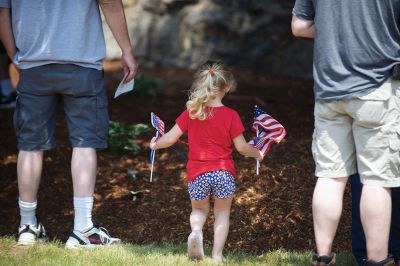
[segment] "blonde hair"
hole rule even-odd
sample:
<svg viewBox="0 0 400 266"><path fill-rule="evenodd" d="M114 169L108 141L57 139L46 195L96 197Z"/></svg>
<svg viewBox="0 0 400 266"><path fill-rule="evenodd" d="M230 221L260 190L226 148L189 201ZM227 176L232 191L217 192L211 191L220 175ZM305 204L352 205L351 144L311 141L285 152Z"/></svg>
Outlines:
<svg viewBox="0 0 400 266"><path fill-rule="evenodd" d="M205 120L210 114L206 110L206 103L215 98L217 95L225 90L227 86L231 86L231 90L235 90L236 84L233 75L228 67L224 64L220 62L212 61L208 61L203 64L195 74L193 83L191 88L189 92L189 99L186 104L186 107L189 112L190 118L194 119Z"/></svg>

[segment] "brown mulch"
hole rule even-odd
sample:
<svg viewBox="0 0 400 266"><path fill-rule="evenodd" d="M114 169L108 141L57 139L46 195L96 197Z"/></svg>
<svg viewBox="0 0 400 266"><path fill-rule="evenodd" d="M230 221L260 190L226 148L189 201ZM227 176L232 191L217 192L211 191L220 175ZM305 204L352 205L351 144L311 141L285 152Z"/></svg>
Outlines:
<svg viewBox="0 0 400 266"><path fill-rule="evenodd" d="M252 105L256 102L264 104L263 108L285 126L288 133L285 142L274 146L262 163L259 176L255 175L255 161L235 154L238 190L232 208L230 233L227 245L229 251L243 251L256 254L272 249L305 250L313 248L313 234L311 210L311 200L315 179L313 173L314 165L310 150L313 125L313 105L312 82L308 81L273 76L247 71L236 71L239 86L237 92L226 100L226 104L239 112L245 125L249 130L252 122ZM189 222L190 206L185 183L185 162L171 149L158 151L153 184L148 182L150 171L148 142L152 133L140 137L138 141L142 149L138 155L111 154L108 150L99 152L99 166L95 197L94 217L115 236L133 244L158 243L184 243L190 230ZM147 77L159 77L165 82L164 91L155 98L147 97L123 96L115 100L111 98L121 76L118 64L109 62L106 66L106 81L110 98L109 104L110 118L128 124L149 122L150 111L156 112L166 123L167 127L172 127L174 120L183 109L187 90L192 78L192 72L178 69L143 70ZM39 196L38 213L50 236L65 241L70 234L73 224L72 183L70 173L70 160L71 152L64 117L60 115L57 131L57 149L46 153ZM1 125L0 132L0 236L15 235L19 219L17 204L17 186L16 167L17 153L15 136L9 120L10 113L0 114ZM334 245L336 250L350 250L350 195L346 191L343 216ZM212 213L205 230L205 239L208 244L212 244ZM132 201L129 191L144 191L144 199ZM131 169L138 170L137 178L133 178L127 171ZM186 152L186 147L178 143L174 148ZM253 133L246 132L247 138Z"/></svg>

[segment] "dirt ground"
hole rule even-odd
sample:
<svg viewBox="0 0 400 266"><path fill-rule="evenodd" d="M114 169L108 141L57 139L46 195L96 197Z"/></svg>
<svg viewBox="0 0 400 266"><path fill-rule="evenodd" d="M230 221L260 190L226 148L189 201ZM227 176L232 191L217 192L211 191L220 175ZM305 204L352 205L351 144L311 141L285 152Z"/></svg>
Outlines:
<svg viewBox="0 0 400 266"><path fill-rule="evenodd" d="M305 250L314 248L311 209L311 198L315 180L313 173L314 165L310 150L313 125L313 105L312 82L275 76L242 70L235 70L239 89L224 103L239 112L246 128L250 130L252 122L252 107L255 102L285 126L287 133L286 142L273 146L261 165L259 177L255 173L255 161L235 153L238 189L231 212L231 226L227 244L228 251L242 251L255 254L274 249ZM139 137L141 152L136 156L113 154L106 150L98 153L99 165L95 196L94 218L114 236L119 237L124 241L137 244L152 243L184 243L190 231L189 220L190 208L185 179L185 162L170 149L157 152L153 184L149 183L150 168L148 143L153 133ZM164 69L142 70L147 77L156 77L164 80L164 90L156 97L122 96L115 100L111 98L121 77L121 72L118 63L106 63L106 80L109 97L110 118L127 124L140 123L149 123L150 111L155 112L164 120L168 128L172 127L175 119L183 109L187 91L192 79L192 72L180 69ZM71 232L73 220L72 187L69 163L71 152L64 116L60 114L57 131L57 148L45 154L45 161L39 196L38 213L50 236L65 241ZM15 135L10 123L11 113L3 113L1 117L0 140L0 236L16 234L18 222L16 167L17 153ZM348 190L345 197L344 213L334 245L334 250L350 250L350 198ZM206 243L212 244L212 214L205 229ZM135 201L131 200L130 191L144 191L144 199ZM188 149L181 144L174 147L182 152ZM135 179L129 174L129 170L139 171ZM248 138L253 134L248 130L245 134Z"/></svg>

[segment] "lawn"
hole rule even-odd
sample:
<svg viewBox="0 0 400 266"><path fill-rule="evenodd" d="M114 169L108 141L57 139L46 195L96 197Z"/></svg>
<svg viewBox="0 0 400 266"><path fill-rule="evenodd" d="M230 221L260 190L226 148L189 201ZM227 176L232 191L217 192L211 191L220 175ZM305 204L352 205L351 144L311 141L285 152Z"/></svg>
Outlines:
<svg viewBox="0 0 400 266"><path fill-rule="evenodd" d="M186 249L184 244L178 245L140 245L124 244L85 250L66 250L61 242L55 241L45 244L39 244L33 247L15 247L16 242L14 238L10 237L4 237L0 239L0 265L27 265L32 266L41 265L69 265L73 266L82 265L178 265L217 265L208 258L200 262L193 262L188 260L186 256ZM309 265L309 252L289 252L281 250L277 250L258 256L250 255L243 253L227 254L227 261L226 265L291 265L296 266ZM354 265L352 256L349 252L339 254L337 265L344 266L350 266ZM210 249L206 248L206 254L210 254Z"/></svg>

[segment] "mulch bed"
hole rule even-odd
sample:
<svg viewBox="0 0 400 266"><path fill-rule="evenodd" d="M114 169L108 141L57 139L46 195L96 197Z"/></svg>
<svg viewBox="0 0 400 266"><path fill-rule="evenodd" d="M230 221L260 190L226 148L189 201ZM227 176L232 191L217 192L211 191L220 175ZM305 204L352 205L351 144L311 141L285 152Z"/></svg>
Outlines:
<svg viewBox="0 0 400 266"><path fill-rule="evenodd" d="M255 161L235 154L238 190L234 202L231 215L231 226L227 244L228 251L242 251L255 254L274 249L301 250L312 249L314 244L311 209L311 198L315 182L313 160L310 150L313 125L313 105L312 82L245 71L235 71L239 86L237 92L224 103L239 112L246 127L250 129L252 122L252 105L256 102L264 104L263 108L285 126L288 133L285 142L274 146L262 163L259 177L255 173ZM106 150L98 153L99 167L95 195L94 217L115 236L133 244L160 243L184 243L190 231L189 220L190 208L185 179L185 163L172 149L158 150L153 184L148 182L150 171L148 142L153 132L139 137L140 153L136 156L110 153ZM166 123L167 128L172 127L175 119L183 109L187 91L192 79L192 72L179 69L163 69L143 70L147 77L159 77L165 82L164 90L156 97L123 96L115 100L111 98L121 77L120 69L116 63L107 63L106 68L106 82L110 98L109 107L111 119L127 124L140 123L149 123L150 111L156 112ZM57 149L46 153L39 196L38 213L50 236L64 241L68 238L73 225L72 182L70 174L70 160L71 152L64 117L60 115L57 131ZM16 140L11 124L5 125L5 117L12 115L5 113L1 119L3 125L0 129L0 236L15 235L18 223L16 162L17 158ZM343 216L334 245L335 250L350 250L350 195L346 191ZM205 230L206 243L212 244L212 213ZM144 198L132 202L130 191L144 191ZM130 175L129 169L139 171L135 178ZM176 149L186 151L186 147L178 143ZM245 135L249 138L252 134L249 130Z"/></svg>

